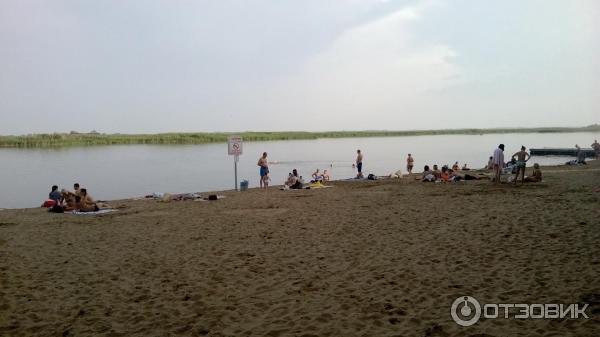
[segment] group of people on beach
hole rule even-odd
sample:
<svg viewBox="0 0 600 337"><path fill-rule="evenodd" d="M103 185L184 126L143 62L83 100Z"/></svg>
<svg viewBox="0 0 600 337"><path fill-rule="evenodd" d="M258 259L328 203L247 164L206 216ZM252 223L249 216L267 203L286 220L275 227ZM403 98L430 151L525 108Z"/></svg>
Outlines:
<svg viewBox="0 0 600 337"><path fill-rule="evenodd" d="M525 176L526 164L532 156L526 151L526 146L521 146L520 150L512 155L509 162L504 162L504 153L505 145L501 143L495 150L488 163L487 168L494 170L494 176L492 180L497 184L500 184L502 172L508 172L515 174L513 181L516 184L520 175L521 179L521 183L528 182L538 182L542 181L542 173L539 164L535 163L533 166L534 170L531 176Z"/></svg>
<svg viewBox="0 0 600 337"><path fill-rule="evenodd" d="M109 208L107 204L96 202L88 193L86 188L81 188L79 183L75 183L73 187L73 191L69 191L65 189L58 190L58 185L53 185L49 194L48 199L43 206L54 212L68 212L72 211L87 212L93 212L97 211L101 208Z"/></svg>
<svg viewBox="0 0 600 337"><path fill-rule="evenodd" d="M513 154L508 162L505 162L504 154L505 144L500 144L494 151L492 156L490 156L485 169L492 170L494 175L490 179L498 185L501 181L502 174L514 174L514 177L509 177L507 180L516 184L520 179L521 183L528 182L542 182L542 172L538 163L534 164L531 176L525 176L526 166L531 157L525 146L521 146L521 150ZM471 170L466 163L461 168L457 160L452 166L445 165L440 168L437 164L432 166L425 165L421 176L416 178L424 182L441 181L449 181L471 180L488 179L486 177L465 173ZM260 168L260 188L266 189L270 182L267 155L265 151L257 163ZM291 189L302 188L304 180L295 168L289 175L283 186ZM351 166L357 170L356 179L364 178L363 167L363 154L359 148L356 152L356 160ZM321 173L318 168L312 175L312 182L323 182L331 180L329 174L326 169ZM410 152L406 159L406 167L408 174L412 174L414 166L415 160ZM595 153L596 159L600 159L600 143L596 140L591 146ZM402 176L399 170L397 173L389 176L398 177ZM578 162L581 155L583 151L578 152Z"/></svg>
<svg viewBox="0 0 600 337"><path fill-rule="evenodd" d="M268 156L267 152L264 152L257 162L258 167L259 165L260 185L260 189L267 189L270 181L268 162ZM293 169L288 175L288 177L285 182L284 186L291 189L301 189L305 184L303 177L299 175L297 169ZM330 174L326 168L322 173L318 167L315 172L311 175L312 177L311 183L323 183L331 179Z"/></svg>

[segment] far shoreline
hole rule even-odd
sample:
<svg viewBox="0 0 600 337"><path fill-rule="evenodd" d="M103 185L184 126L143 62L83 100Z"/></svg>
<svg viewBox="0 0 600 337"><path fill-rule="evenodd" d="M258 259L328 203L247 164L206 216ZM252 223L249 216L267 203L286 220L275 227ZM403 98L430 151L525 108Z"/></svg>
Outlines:
<svg viewBox="0 0 600 337"><path fill-rule="evenodd" d="M306 131L242 132L196 132L141 134L106 134L93 131L89 133L81 133L73 131L69 133L61 133L0 136L0 148L54 148L117 145L195 145L227 142L227 138L232 135L240 135L245 142L295 140L312 140L328 138L350 138L395 137L450 135L475 135L498 134L533 133L571 133L600 132L600 124L594 124L583 127L549 127L527 128L474 128L452 129L391 131L387 130L305 132Z"/></svg>

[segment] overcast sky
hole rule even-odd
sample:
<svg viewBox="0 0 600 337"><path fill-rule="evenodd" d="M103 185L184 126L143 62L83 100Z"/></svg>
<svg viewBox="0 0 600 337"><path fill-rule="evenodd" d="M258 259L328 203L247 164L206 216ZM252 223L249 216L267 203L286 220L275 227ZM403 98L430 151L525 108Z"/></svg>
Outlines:
<svg viewBox="0 0 600 337"><path fill-rule="evenodd" d="M426 129L476 127L535 126L581 126L600 122L600 0L499 0L495 1L317 0L290 1L274 0L163 0L0 0L0 135L77 130L128 133L182 131Z"/></svg>

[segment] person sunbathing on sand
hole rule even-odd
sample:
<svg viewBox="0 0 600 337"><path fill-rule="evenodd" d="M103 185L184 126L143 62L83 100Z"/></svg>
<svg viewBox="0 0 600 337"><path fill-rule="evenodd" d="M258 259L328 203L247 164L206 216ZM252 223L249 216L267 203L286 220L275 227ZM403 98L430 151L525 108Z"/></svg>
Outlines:
<svg viewBox="0 0 600 337"><path fill-rule="evenodd" d="M87 189L81 187L80 192L81 200L81 204L85 209L98 208L112 208L109 204L101 202L97 202L88 194Z"/></svg>
<svg viewBox="0 0 600 337"><path fill-rule="evenodd" d="M84 198L81 196L76 196L75 199L75 209L76 211L85 212L94 212L99 210L99 209L96 204L85 204L84 202Z"/></svg>
<svg viewBox="0 0 600 337"><path fill-rule="evenodd" d="M462 168L461 170L463 171L467 171L471 169L467 166L467 163L465 163Z"/></svg>
<svg viewBox="0 0 600 337"><path fill-rule="evenodd" d="M534 169L531 176L524 177L523 181L526 182L541 182L542 180L542 173L540 169L540 167L538 163L534 163L533 169L534 167Z"/></svg>

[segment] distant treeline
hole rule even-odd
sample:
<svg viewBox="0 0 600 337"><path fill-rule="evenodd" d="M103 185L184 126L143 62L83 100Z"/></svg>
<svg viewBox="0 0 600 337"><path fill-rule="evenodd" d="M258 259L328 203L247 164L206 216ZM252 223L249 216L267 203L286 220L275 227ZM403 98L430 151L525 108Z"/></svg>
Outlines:
<svg viewBox="0 0 600 337"><path fill-rule="evenodd" d="M238 134L242 136L244 141L298 140L303 139L332 138L409 136L436 135L470 135L508 133L555 133L600 131L600 125L595 124L585 127L558 127L536 128L508 128L486 129L456 129L434 130L398 131L337 131L315 132L252 132L230 133L172 133L150 134L104 134L96 132L84 133L73 132L69 133L37 134L17 136L0 136L0 147L9 148L33 148L79 146L131 144L198 144L226 142L229 135Z"/></svg>

